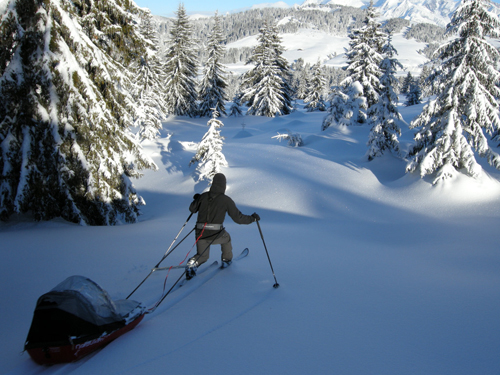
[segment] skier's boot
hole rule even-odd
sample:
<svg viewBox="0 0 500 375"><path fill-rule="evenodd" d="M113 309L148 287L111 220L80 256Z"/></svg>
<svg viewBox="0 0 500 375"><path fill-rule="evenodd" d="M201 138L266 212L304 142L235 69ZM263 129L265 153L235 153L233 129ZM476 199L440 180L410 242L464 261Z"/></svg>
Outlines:
<svg viewBox="0 0 500 375"><path fill-rule="evenodd" d="M229 267L232 263L232 260L226 260L222 259L222 264L221 268L225 268Z"/></svg>
<svg viewBox="0 0 500 375"><path fill-rule="evenodd" d="M189 280L193 278L196 274L198 263L194 259L190 259L187 264L186 269L186 279Z"/></svg>

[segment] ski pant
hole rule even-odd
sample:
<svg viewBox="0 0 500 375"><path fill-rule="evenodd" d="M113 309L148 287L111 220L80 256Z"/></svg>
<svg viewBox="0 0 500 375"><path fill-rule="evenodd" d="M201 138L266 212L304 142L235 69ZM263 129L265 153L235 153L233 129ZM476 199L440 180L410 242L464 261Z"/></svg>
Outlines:
<svg viewBox="0 0 500 375"><path fill-rule="evenodd" d="M209 259L210 251L210 245L216 244L221 245L221 260L226 261L230 261L233 257L231 239L230 235L227 231L223 230L222 232L218 233L218 235L198 240L197 245L197 255L191 258L197 261L198 265L205 263Z"/></svg>

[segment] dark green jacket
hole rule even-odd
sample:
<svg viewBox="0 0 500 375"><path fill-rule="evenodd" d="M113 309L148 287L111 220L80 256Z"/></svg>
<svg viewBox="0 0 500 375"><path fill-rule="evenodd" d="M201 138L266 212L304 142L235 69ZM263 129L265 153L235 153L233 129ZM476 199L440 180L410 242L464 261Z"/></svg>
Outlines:
<svg viewBox="0 0 500 375"><path fill-rule="evenodd" d="M197 225L198 223L217 224L223 224L226 213L230 216L233 221L238 224L249 224L255 221L255 218L249 215L245 215L240 212L231 198L224 194L226 189L226 177L222 174L215 174L212 185L209 191L202 194L192 202L189 208L190 212L194 213L198 212ZM217 231L205 229L202 238L207 238L219 232ZM196 232L197 238L202 230L197 227Z"/></svg>

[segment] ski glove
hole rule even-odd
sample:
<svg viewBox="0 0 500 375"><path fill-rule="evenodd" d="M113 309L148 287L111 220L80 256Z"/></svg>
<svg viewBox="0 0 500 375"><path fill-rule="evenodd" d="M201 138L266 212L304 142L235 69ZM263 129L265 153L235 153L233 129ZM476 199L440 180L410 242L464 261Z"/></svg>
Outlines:
<svg viewBox="0 0 500 375"><path fill-rule="evenodd" d="M253 213L251 216L256 220L254 221L260 221L260 217L257 213Z"/></svg>
<svg viewBox="0 0 500 375"><path fill-rule="evenodd" d="M193 196L193 200L195 200L195 201L199 199L200 195L201 194L196 194Z"/></svg>

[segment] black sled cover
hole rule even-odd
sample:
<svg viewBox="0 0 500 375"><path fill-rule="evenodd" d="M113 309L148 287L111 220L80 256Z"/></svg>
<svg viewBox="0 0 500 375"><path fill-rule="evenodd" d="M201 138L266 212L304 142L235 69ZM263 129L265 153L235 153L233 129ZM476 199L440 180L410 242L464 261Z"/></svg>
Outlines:
<svg viewBox="0 0 500 375"><path fill-rule="evenodd" d="M119 329L129 323L128 319L137 317L138 311L142 312L143 308L140 303L130 300L123 300L113 301L105 290L88 278L81 276L71 276L59 284L49 292L42 295L37 302L32 322L25 345L25 349L42 346L63 344L82 337L97 336L103 333Z"/></svg>

